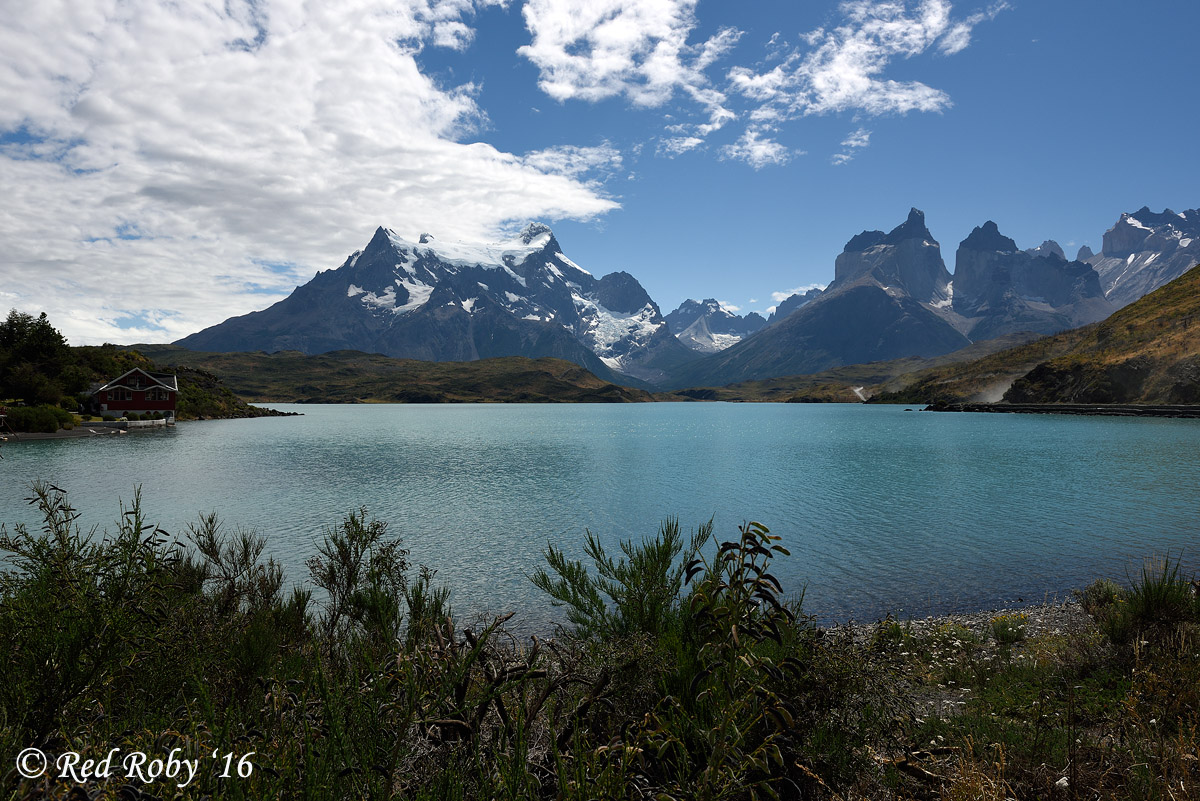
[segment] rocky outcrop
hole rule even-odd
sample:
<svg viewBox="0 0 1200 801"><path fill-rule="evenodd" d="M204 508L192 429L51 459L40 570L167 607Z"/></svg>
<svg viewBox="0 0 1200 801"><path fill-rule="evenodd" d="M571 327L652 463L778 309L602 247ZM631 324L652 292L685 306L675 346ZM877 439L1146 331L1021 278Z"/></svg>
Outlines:
<svg viewBox="0 0 1200 801"><path fill-rule="evenodd" d="M772 324L785 318L808 303L814 300L822 294L824 289L813 287L801 293L794 293L778 304L775 310L767 320L767 324Z"/></svg>
<svg viewBox="0 0 1200 801"><path fill-rule="evenodd" d="M713 353L729 347L762 328L767 322L754 311L742 317L724 307L717 300L709 298L702 301L686 300L676 310L665 316L668 324L679 340L688 347L700 353Z"/></svg>
<svg viewBox="0 0 1200 801"><path fill-rule="evenodd" d="M1066 256L1061 246L1055 240L1045 240L1042 244L1035 248L1027 249L1025 252L1032 256L1039 257L1055 257L1066 262Z"/></svg>
<svg viewBox="0 0 1200 801"><path fill-rule="evenodd" d="M926 227L923 212L912 208L905 222L887 234L880 231L865 231L852 238L835 261L835 279L825 292L833 293L866 277L883 287L894 289L921 303L934 303L948 299L947 287L951 279L940 256L940 246Z"/></svg>
<svg viewBox="0 0 1200 801"><path fill-rule="evenodd" d="M1178 277L1200 261L1200 210L1193 209L1180 213L1167 209L1160 213L1151 212L1147 206L1135 212L1125 214L1104 234L1102 251L1085 259L1097 271L1106 295L1117 308L1122 307Z"/></svg>
<svg viewBox="0 0 1200 801"><path fill-rule="evenodd" d="M1013 240L1001 234L994 221L975 228L958 246L953 284L952 310L964 320L968 335L974 342L1022 330L1048 334L1101 320L1114 310L1105 298L1095 271L1084 262L1067 262L1057 244L1048 241L1038 248L1020 251Z"/></svg>
<svg viewBox="0 0 1200 801"><path fill-rule="evenodd" d="M911 356L937 356L971 344L948 318L949 278L940 254L940 247L926 228L923 213L913 208L905 222L888 233L868 230L852 238L835 264L836 276L828 288L793 312L732 347L683 368L674 382L676 386L712 386L747 380L811 373L839 366Z"/></svg>

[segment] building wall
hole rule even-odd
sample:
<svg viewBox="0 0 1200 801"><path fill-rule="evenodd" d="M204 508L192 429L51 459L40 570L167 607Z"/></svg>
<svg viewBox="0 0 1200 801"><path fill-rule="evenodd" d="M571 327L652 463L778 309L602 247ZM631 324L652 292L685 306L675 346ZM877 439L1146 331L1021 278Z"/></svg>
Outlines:
<svg viewBox="0 0 1200 801"><path fill-rule="evenodd" d="M108 392L102 391L96 394L94 398L102 413L117 416L122 416L129 412L141 414L147 412L157 411L164 412L174 412L176 408L177 393L168 391L166 400L147 400L146 395L151 390L131 390L132 400L108 400Z"/></svg>

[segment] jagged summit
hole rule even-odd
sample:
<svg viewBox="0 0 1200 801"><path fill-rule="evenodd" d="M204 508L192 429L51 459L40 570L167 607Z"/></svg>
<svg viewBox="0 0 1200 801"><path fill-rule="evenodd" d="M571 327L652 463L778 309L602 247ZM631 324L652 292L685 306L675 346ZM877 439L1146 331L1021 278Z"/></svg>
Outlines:
<svg viewBox="0 0 1200 801"><path fill-rule="evenodd" d="M994 221L988 220L981 226L974 228L967 238L962 241L959 247L969 250L984 252L992 251L1005 253L1018 251L1018 249L1014 240L1000 233L997 225Z"/></svg>
<svg viewBox="0 0 1200 801"><path fill-rule="evenodd" d="M906 240L914 240L927 241L937 244L926 225L924 213L914 207L910 211L905 222L901 224L888 233L876 230L863 232L851 238L847 243L843 252L848 253L863 252L879 245L894 245Z"/></svg>
<svg viewBox="0 0 1200 801"><path fill-rule="evenodd" d="M759 314L752 312L743 317L728 309L714 298L707 298L702 301L687 299L677 309L666 316L668 324L680 342L695 351L703 353L713 353L727 348L762 328L767 323Z"/></svg>
<svg viewBox="0 0 1200 801"><path fill-rule="evenodd" d="M1057 260L1067 261L1065 253L1061 246L1054 240L1043 240L1042 244L1034 248L1027 249L1025 252L1032 256L1059 259Z"/></svg>
<svg viewBox="0 0 1200 801"><path fill-rule="evenodd" d="M674 365L695 357L670 332L658 307L632 275L618 271L598 279L565 256L548 225L533 223L511 239L490 243L454 241L423 232L415 242L380 226L364 249L351 255L337 270L324 271L271 308L231 319L179 341L187 348L216 351L299 350L310 354L347 349L433 361L465 361L496 356L557 357L577 362L602 378L620 380L616 373L651 383Z"/></svg>
<svg viewBox="0 0 1200 801"><path fill-rule="evenodd" d="M519 236L520 240L527 245L532 243L536 239L544 235L553 238L553 233L549 226L542 223L534 222L530 222Z"/></svg>

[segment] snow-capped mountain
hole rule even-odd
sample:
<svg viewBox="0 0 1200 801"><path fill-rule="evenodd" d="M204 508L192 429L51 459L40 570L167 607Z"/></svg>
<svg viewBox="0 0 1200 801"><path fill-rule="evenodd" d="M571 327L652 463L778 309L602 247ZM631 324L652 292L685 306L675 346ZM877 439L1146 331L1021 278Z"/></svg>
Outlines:
<svg viewBox="0 0 1200 801"><path fill-rule="evenodd" d="M1119 309L1178 277L1200 261L1200 210L1194 209L1178 213L1166 208L1162 213L1154 213L1146 206L1135 212L1122 214L1119 220L1104 234L1102 252L1081 257L1098 272L1106 296Z"/></svg>
<svg viewBox="0 0 1200 801"><path fill-rule="evenodd" d="M353 349L432 361L469 360L498 356L553 356L574 361L609 379L616 373L652 382L693 355L675 339L657 306L633 276L619 271L599 279L566 257L549 227L533 223L514 239L491 244L449 242L424 233L415 242L380 227L364 249L351 255L339 268L318 273L310 282L270 308L231 319L181 340L177 344L196 350L231 351L294 349L309 353Z"/></svg>
<svg viewBox="0 0 1200 801"><path fill-rule="evenodd" d="M730 347L766 325L766 320L754 312L741 316L723 306L716 299L706 299L702 301L687 299L675 310L664 317L670 328L684 345L700 353L713 353Z"/></svg>

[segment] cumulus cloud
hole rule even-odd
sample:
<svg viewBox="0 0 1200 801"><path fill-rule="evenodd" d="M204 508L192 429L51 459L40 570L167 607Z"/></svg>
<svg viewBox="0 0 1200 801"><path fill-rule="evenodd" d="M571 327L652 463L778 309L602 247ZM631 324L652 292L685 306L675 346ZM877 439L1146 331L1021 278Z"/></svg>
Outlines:
<svg viewBox="0 0 1200 801"><path fill-rule="evenodd" d="M612 147L551 149L521 157L471 139L483 118L471 86L441 87L422 74L414 57L425 46L464 47L470 40L471 14L491 0L368 0L329 4L284 0L203 0L191 4L162 0L41 0L5 15L0 30L0 180L7 196L0 222L0 278L5 306L48 312L73 342L171 340L235 314L265 307L320 269L336 266L381 223L413 234L425 230L461 238L485 238L526 219L593 218L618 206L581 175L598 166L620 166Z"/></svg>
<svg viewBox="0 0 1200 801"><path fill-rule="evenodd" d="M752 128L746 130L737 141L722 148L722 158L744 161L756 170L772 165L786 164L794 154L787 147L761 134L758 130Z"/></svg>
<svg viewBox="0 0 1200 801"><path fill-rule="evenodd" d="M935 47L946 56L959 52L969 44L971 31L980 23L995 16L1007 6L1001 3L961 20L954 20L949 0L921 0L913 6L902 0L848 0L839 6L844 21L834 28L813 30L802 37L804 44L769 70L735 66L727 73L731 88L745 98L761 103L758 113L778 120L848 111L871 116L893 113L942 111L952 103L946 93L918 81L898 81L886 78L884 73L894 60L915 57Z"/></svg>
<svg viewBox="0 0 1200 801"><path fill-rule="evenodd" d="M847 0L838 6L839 23L803 34L791 45L775 32L763 46L759 64L728 66L723 81L714 81L706 72L733 50L742 33L729 27L700 43L688 43L695 29L697 0L527 0L522 12L533 41L518 51L538 67L540 89L558 100L597 101L621 96L640 107L657 107L681 95L692 99L700 118L671 124L656 151L670 158L695 149L713 133L742 118L747 123L736 142L717 149L723 158L740 158L756 168L787 162L789 149L765 135L769 129L777 137L783 123L805 116L847 112L867 116L942 111L951 105L949 94L919 81L897 81L886 76L893 62L932 51L951 56L968 47L974 28L1009 7L1004 0L964 18L954 17L950 0ZM840 165L854 157L851 145L830 160Z"/></svg>
<svg viewBox="0 0 1200 801"><path fill-rule="evenodd" d="M675 126L678 135L660 143L659 152L672 156L696 147L689 140L702 139L737 118L727 106L726 94L713 86L705 71L735 46L742 34L735 28L726 27L702 42L688 43L697 22L695 11L698 0L527 0L522 11L532 41L518 50L539 69L539 88L557 101L580 100L592 102L622 96L639 107L658 107L679 95L687 96L702 110L706 121Z"/></svg>
<svg viewBox="0 0 1200 801"><path fill-rule="evenodd" d="M540 69L539 87L557 100L580 99L594 101L622 95L641 106L659 106L681 89L696 92L709 84L704 70L731 48L741 34L733 29L724 29L702 43L691 45L686 41L696 24L695 9L698 0L527 0L522 11L533 41L518 51ZM703 103L719 102L719 92L695 98Z"/></svg>

